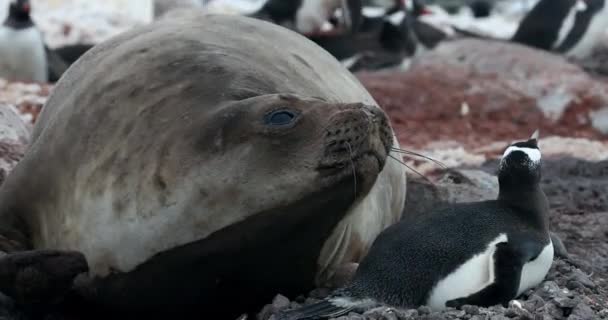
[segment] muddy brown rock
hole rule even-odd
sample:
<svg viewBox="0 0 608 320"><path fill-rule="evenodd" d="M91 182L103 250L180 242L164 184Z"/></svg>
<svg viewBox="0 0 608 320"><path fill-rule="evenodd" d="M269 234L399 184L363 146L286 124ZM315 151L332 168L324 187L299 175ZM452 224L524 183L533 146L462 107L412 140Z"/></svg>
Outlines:
<svg viewBox="0 0 608 320"><path fill-rule="evenodd" d="M606 82L597 81L581 68L554 54L514 44L473 39L465 39L447 42L413 60L408 72L360 72L358 77L384 109L389 113L395 124L401 143L411 146L423 146L433 141L457 139L469 146L478 146L496 141L512 139L514 132L532 132L539 127L543 134L608 139L603 130L603 122L598 120L601 114L608 106L608 87Z"/></svg>

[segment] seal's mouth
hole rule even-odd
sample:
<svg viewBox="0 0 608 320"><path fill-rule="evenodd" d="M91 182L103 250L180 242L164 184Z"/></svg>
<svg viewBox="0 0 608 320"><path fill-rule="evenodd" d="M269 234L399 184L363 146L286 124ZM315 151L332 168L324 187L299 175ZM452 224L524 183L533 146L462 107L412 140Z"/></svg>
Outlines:
<svg viewBox="0 0 608 320"><path fill-rule="evenodd" d="M361 152L351 158L333 162L334 163L323 163L318 166L317 170L324 174L330 175L334 175L346 170L356 170L360 162L366 162L370 159L375 160L375 164L377 164L378 172L382 170L386 162L386 155L383 155L375 151L370 150L370 151Z"/></svg>

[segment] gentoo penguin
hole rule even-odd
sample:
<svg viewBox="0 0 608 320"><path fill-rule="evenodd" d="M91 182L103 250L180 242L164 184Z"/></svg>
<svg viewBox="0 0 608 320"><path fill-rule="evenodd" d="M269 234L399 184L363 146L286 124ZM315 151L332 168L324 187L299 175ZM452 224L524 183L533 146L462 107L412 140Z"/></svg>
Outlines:
<svg viewBox="0 0 608 320"><path fill-rule="evenodd" d="M402 308L409 308L426 305L435 310L467 304L481 306L504 305L527 290L537 285L544 279L552 264L554 249L548 229L548 201L539 184L541 176L541 153L537 143L537 131L530 139L511 144L504 152L498 169L499 193L497 200L454 204L411 218L407 218L388 228L377 237L368 254L362 261L351 283L335 291L326 299L316 304L284 312L279 316L279 320L336 317L352 310L361 310L380 305Z"/></svg>
<svg viewBox="0 0 608 320"><path fill-rule="evenodd" d="M538 48L562 53L566 56L580 59L588 56L606 31L608 27L608 7L605 0L540 0L522 21L513 37L512 41Z"/></svg>
<svg viewBox="0 0 608 320"><path fill-rule="evenodd" d="M267 0L261 8L249 16L269 21L293 29L302 34L316 34L320 32L325 24L335 20L334 15L337 9L341 9L341 23L343 28L348 32L357 32L361 20L361 10L362 4L361 0Z"/></svg>
<svg viewBox="0 0 608 320"><path fill-rule="evenodd" d="M363 69L373 70L396 66L402 63L404 58L415 54L418 42L411 28L409 17L402 8L390 14L369 15L363 10L361 25L358 32L351 34L329 35L320 34L307 36L312 40L346 65L349 70L354 72Z"/></svg>
<svg viewBox="0 0 608 320"><path fill-rule="evenodd" d="M422 17L434 13L419 1L421 0L406 0L405 4L407 13L411 16L411 27L419 42L421 44L427 49L432 49L440 42L448 38L448 35L443 31L426 22L421 20Z"/></svg>
<svg viewBox="0 0 608 320"><path fill-rule="evenodd" d="M30 15L31 6L28 0L11 0L9 6L8 15L0 29L0 77L11 80L22 81L46 82L48 79L48 71L46 50L42 35L33 22Z"/></svg>
<svg viewBox="0 0 608 320"><path fill-rule="evenodd" d="M482 18L489 17L492 11L492 4L490 0L475 0L469 4L469 6L475 18Z"/></svg>

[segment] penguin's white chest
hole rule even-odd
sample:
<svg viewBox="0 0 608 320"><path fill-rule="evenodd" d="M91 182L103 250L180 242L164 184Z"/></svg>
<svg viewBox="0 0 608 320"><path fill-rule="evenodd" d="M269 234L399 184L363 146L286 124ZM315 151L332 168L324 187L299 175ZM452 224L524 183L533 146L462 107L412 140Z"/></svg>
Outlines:
<svg viewBox="0 0 608 320"><path fill-rule="evenodd" d="M502 234L488 244L485 250L475 255L470 259L459 267L446 277L438 282L431 292L427 301L427 305L431 308L437 310L444 309L447 301L468 296L479 291L494 281L494 253L496 250L496 244L509 241L506 234Z"/></svg>
<svg viewBox="0 0 608 320"><path fill-rule="evenodd" d="M552 242L548 242L550 243L544 248L536 259L532 260L525 264L522 271L519 288L517 294L518 296L527 290L541 283L551 268L554 256L554 248Z"/></svg>
<svg viewBox="0 0 608 320"><path fill-rule="evenodd" d="M44 82L48 81L48 73L46 55L43 40L39 31L34 27L17 30L5 27L0 27L0 77L11 80Z"/></svg>
<svg viewBox="0 0 608 320"><path fill-rule="evenodd" d="M502 234L488 244L484 251L477 254L456 269L446 277L438 282L436 286L432 289L426 304L431 308L435 310L441 310L446 308L446 302L451 300L465 297L480 291L494 282L495 278L494 269L495 265L494 260L494 254L496 250L496 244L503 242L509 242L506 234ZM549 270L553 260L554 250L551 241L542 251L537 258L525 264L522 270L518 291L518 295L542 282Z"/></svg>

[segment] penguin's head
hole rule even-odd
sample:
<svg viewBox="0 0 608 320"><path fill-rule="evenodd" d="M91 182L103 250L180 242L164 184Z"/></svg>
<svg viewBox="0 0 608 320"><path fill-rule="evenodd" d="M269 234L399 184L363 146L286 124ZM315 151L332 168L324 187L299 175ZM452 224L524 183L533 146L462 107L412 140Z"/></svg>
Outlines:
<svg viewBox="0 0 608 320"><path fill-rule="evenodd" d="M10 17L19 21L25 21L30 19L30 15L31 7L29 0L11 0L9 7L9 17Z"/></svg>
<svg viewBox="0 0 608 320"><path fill-rule="evenodd" d="M536 184L540 182L541 174L541 152L538 146L538 129L528 140L516 142L508 146L504 152L500 162L498 173L500 183L518 184L516 185Z"/></svg>

